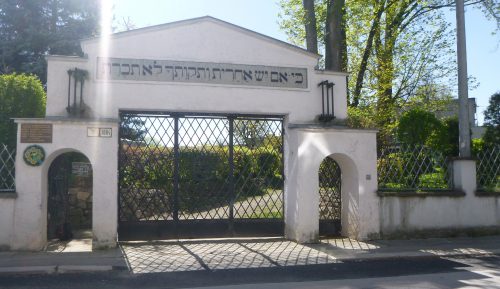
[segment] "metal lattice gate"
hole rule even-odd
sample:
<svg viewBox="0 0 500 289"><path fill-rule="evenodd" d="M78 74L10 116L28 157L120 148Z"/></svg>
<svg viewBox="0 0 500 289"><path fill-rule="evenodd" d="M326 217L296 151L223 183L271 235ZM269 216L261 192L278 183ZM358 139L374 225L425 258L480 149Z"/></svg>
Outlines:
<svg viewBox="0 0 500 289"><path fill-rule="evenodd" d="M122 112L119 140L119 234L120 240L202 237L283 235L284 226L283 217L283 117L230 115L202 115L183 113Z"/></svg>
<svg viewBox="0 0 500 289"><path fill-rule="evenodd" d="M341 227L341 171L337 162L331 158L327 156L320 165L319 176L320 212L320 236L336 236L340 235Z"/></svg>

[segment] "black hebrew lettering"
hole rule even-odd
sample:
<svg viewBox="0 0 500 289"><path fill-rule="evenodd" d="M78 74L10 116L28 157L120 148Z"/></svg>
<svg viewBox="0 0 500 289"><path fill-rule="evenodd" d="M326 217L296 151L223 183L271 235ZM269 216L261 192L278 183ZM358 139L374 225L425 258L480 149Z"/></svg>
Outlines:
<svg viewBox="0 0 500 289"><path fill-rule="evenodd" d="M263 81L264 77L268 75L268 72L266 71L255 71L255 77L257 81Z"/></svg>
<svg viewBox="0 0 500 289"><path fill-rule="evenodd" d="M243 78L245 81L252 80L252 72L250 69L249 71L243 70Z"/></svg>
<svg viewBox="0 0 500 289"><path fill-rule="evenodd" d="M134 68L138 68L137 69L137 75L140 75L140 66L137 64L132 64L131 67L131 73L129 74L134 75L136 74L136 72L134 72Z"/></svg>
<svg viewBox="0 0 500 289"><path fill-rule="evenodd" d="M300 80L298 79L295 81L295 83L300 84L304 83L303 82L303 77L302 73L295 73L295 77L296 75L297 79L300 75Z"/></svg>
<svg viewBox="0 0 500 289"><path fill-rule="evenodd" d="M279 76L279 82L288 82L288 76L286 72L285 73L281 73L280 71Z"/></svg>
<svg viewBox="0 0 500 289"><path fill-rule="evenodd" d="M187 68L189 72L187 75L187 79L194 78L196 75L196 78L199 78L199 74L197 74L197 70L196 67L189 67Z"/></svg>
<svg viewBox="0 0 500 289"><path fill-rule="evenodd" d="M278 82L279 80L278 72L276 71L271 71L271 82Z"/></svg>
<svg viewBox="0 0 500 289"><path fill-rule="evenodd" d="M178 72L177 72L179 68L181 71L181 75L182 73L181 78L183 75L183 67L181 66L175 66L174 69L174 80L179 76Z"/></svg>
<svg viewBox="0 0 500 289"><path fill-rule="evenodd" d="M143 65L142 68L143 71L143 75L148 75L146 74L152 75L152 65Z"/></svg>
<svg viewBox="0 0 500 289"><path fill-rule="evenodd" d="M220 80L222 77L221 69L217 68L213 68L212 71L212 75L213 73L212 79L216 79L216 75L215 72L218 71L219 73L218 79Z"/></svg>
<svg viewBox="0 0 500 289"><path fill-rule="evenodd" d="M154 74L157 75L162 73L163 71L163 69L161 65L158 65L156 61L154 61L154 63L153 68L155 69Z"/></svg>
<svg viewBox="0 0 500 289"><path fill-rule="evenodd" d="M129 75L131 70L130 68L130 64L121 64L121 66L120 70L122 75ZM127 70L126 71L122 68L127 68Z"/></svg>
<svg viewBox="0 0 500 289"><path fill-rule="evenodd" d="M207 79L206 78L206 71L204 67L198 67L196 68L197 72L197 78ZM200 70L203 72L203 77L201 77ZM207 70L209 69L207 68L206 68Z"/></svg>
<svg viewBox="0 0 500 289"><path fill-rule="evenodd" d="M136 81L190 82L199 83L209 83L229 85L264 86L297 88L302 89L307 88L307 68L265 66L261 65L231 64L186 61L143 59L106 58L97 57L97 78L102 79Z"/></svg>
<svg viewBox="0 0 500 289"><path fill-rule="evenodd" d="M227 72L231 71L231 80L234 80L235 78L235 74L233 69L227 68L222 70L226 73L229 73Z"/></svg>
<svg viewBox="0 0 500 289"><path fill-rule="evenodd" d="M172 76L171 78L173 81L174 77L174 66L165 66L167 76L169 74L173 75Z"/></svg>

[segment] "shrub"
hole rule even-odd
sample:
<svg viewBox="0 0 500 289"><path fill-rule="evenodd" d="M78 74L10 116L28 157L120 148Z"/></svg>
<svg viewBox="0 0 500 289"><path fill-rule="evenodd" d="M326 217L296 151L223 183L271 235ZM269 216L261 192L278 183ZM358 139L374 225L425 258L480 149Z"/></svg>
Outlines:
<svg viewBox="0 0 500 289"><path fill-rule="evenodd" d="M35 75L17 74L5 74L0 76L0 143L4 143L11 147L15 147L16 141L16 125L10 118L41 117L45 116L46 94L40 81Z"/></svg>
<svg viewBox="0 0 500 289"><path fill-rule="evenodd" d="M235 196L230 196L229 169L229 148L224 146L216 147L183 148L179 149L179 210L188 213L200 212L227 205L231 200L235 202L246 198L265 194L269 188L276 189L281 188L281 174L282 166L280 152L275 150L270 146L262 146L252 149L245 146L234 146L234 168ZM121 180L122 195L127 198L134 198L134 195L146 195L149 202L152 206L147 212L141 211L142 216L150 216L164 212L173 201L174 153L173 148L151 147L143 147L130 147L121 153L126 166L122 167ZM134 210L130 209L127 214L134 215ZM162 207L156 206L163 203Z"/></svg>
<svg viewBox="0 0 500 289"><path fill-rule="evenodd" d="M437 131L441 130L441 122L431 113L417 108L404 113L401 118L398 125L397 130L397 136L399 141L405 144L412 145L418 144L422 145L426 143L433 133Z"/></svg>

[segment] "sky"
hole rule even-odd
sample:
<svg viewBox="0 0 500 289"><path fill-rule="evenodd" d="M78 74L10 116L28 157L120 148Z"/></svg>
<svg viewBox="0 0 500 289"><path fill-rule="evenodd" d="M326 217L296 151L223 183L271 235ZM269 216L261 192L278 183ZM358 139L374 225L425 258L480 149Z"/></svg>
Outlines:
<svg viewBox="0 0 500 289"><path fill-rule="evenodd" d="M113 0L114 14L116 21L129 18L138 28L209 15L283 41L287 41L287 35L279 29L278 19L280 10L277 0L139 0ZM469 90L469 97L474 97L478 106L477 116L480 125L483 121L483 111L488 105L489 97L496 92L500 92L500 35L491 35L495 28L495 24L485 19L482 12L468 7L466 11L466 27L468 74L475 77L479 83L479 87L473 90ZM451 25L455 26L455 11L447 10L446 15Z"/></svg>

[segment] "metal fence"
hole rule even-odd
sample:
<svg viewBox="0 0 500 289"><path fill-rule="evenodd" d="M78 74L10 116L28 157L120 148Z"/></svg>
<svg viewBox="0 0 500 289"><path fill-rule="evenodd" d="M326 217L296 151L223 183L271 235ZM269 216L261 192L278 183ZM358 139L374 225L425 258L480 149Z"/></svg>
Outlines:
<svg viewBox="0 0 500 289"><path fill-rule="evenodd" d="M4 192L8 192L15 191L15 149L11 149L4 144L0 144L0 193Z"/></svg>
<svg viewBox="0 0 500 289"><path fill-rule="evenodd" d="M496 146L484 148L476 153L476 168L477 184L478 190L484 191L495 192L500 192L500 145L496 145Z"/></svg>
<svg viewBox="0 0 500 289"><path fill-rule="evenodd" d="M283 121L282 116L256 116L155 112L121 112L119 167L119 235L122 240L149 238L243 236L256 234L283 235L283 188L283 151L282 147Z"/></svg>
<svg viewBox="0 0 500 289"><path fill-rule="evenodd" d="M410 145L395 145L383 148L382 149L377 161L379 190L386 191L419 191L442 190L448 190L452 188L452 179L451 172L448 166L449 163L447 158L443 156L440 152L424 146L418 145L408 146Z"/></svg>

